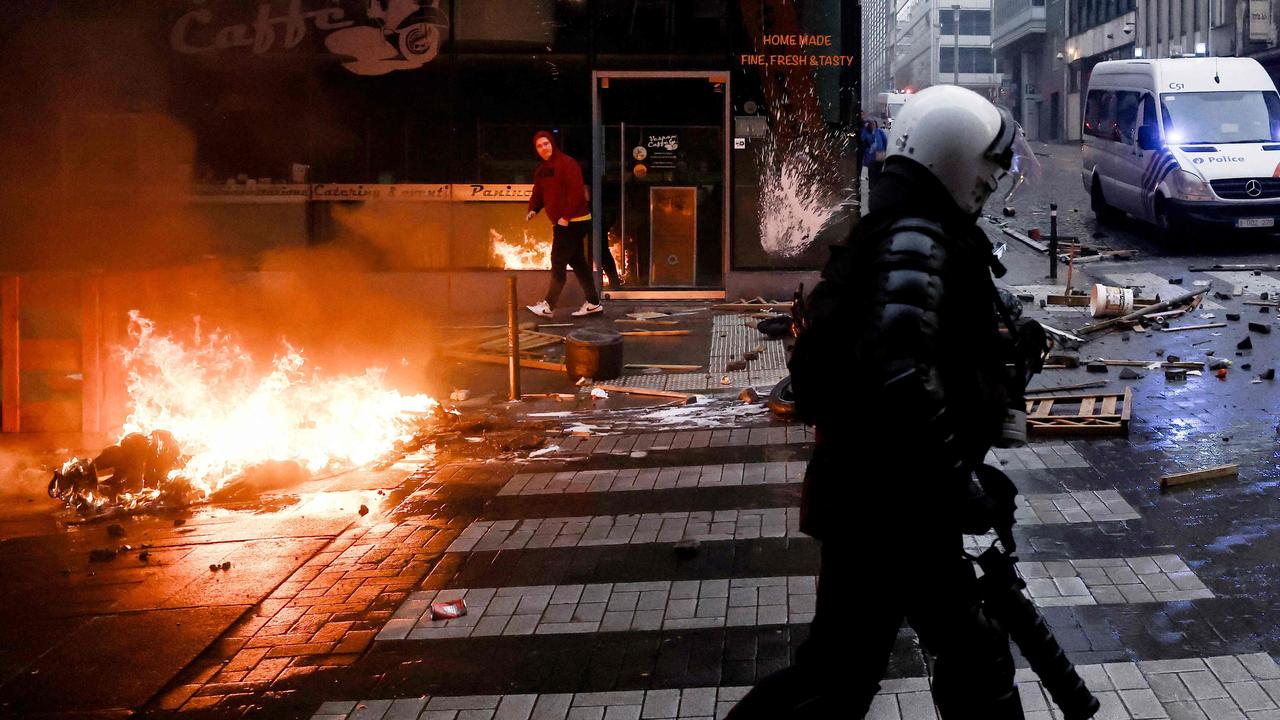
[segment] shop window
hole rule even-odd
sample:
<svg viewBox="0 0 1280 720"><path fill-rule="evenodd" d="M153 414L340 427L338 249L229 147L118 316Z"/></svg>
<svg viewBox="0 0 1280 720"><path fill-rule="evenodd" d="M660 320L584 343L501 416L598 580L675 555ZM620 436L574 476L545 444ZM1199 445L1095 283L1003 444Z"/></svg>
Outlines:
<svg viewBox="0 0 1280 720"><path fill-rule="evenodd" d="M601 53L650 53L723 54L729 49L731 10L728 0L596 0L596 50Z"/></svg>

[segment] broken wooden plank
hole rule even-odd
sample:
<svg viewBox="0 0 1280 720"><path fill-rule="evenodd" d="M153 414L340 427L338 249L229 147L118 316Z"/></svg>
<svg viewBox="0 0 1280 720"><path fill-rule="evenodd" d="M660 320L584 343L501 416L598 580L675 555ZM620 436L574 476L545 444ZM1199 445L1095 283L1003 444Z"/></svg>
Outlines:
<svg viewBox="0 0 1280 720"><path fill-rule="evenodd" d="M613 321L617 324L640 325L677 326L680 321L672 320L651 320L629 319L617 319Z"/></svg>
<svg viewBox="0 0 1280 720"><path fill-rule="evenodd" d="M700 369L704 366L698 365L666 364L642 363L626 363L623 368L630 369L657 369L679 371L691 371Z"/></svg>
<svg viewBox="0 0 1280 720"><path fill-rule="evenodd" d="M638 337L686 336L691 334L691 330L658 330L654 331L624 331L619 334L623 336Z"/></svg>
<svg viewBox="0 0 1280 720"><path fill-rule="evenodd" d="M1001 229L1004 234L1017 240L1041 253L1046 253L1048 250L1048 246L1044 244L1034 240L1025 234L1011 228L1006 227Z"/></svg>
<svg viewBox="0 0 1280 720"><path fill-rule="evenodd" d="M1198 330L1227 327L1227 323L1223 322L1217 323L1208 323L1176 327L1168 327L1162 328L1162 332L1176 332Z"/></svg>
<svg viewBox="0 0 1280 720"><path fill-rule="evenodd" d="M1160 486L1163 490L1175 486L1212 479L1229 478L1234 478L1238 476L1238 467L1235 463L1200 470L1181 473L1168 474L1161 477Z"/></svg>
<svg viewBox="0 0 1280 720"><path fill-rule="evenodd" d="M1203 369L1205 363L1197 361L1186 361L1172 362L1152 360L1099 359L1095 361L1111 366L1136 367L1148 367L1155 363L1159 363L1161 367L1170 367L1190 369Z"/></svg>
<svg viewBox="0 0 1280 720"><path fill-rule="evenodd" d="M1110 382L1106 380L1100 380L1081 383L1046 387L1042 388L1029 388L1025 391L1027 395L1054 392L1061 392L1104 387ZM1037 400L1044 398L1036 398Z"/></svg>
<svg viewBox="0 0 1280 720"><path fill-rule="evenodd" d="M504 355L449 350L444 353L446 357L453 359L504 365L508 364L508 356ZM567 368L565 364L525 358L520 358L521 367L544 370L563 373L567 373Z"/></svg>
<svg viewBox="0 0 1280 720"><path fill-rule="evenodd" d="M598 384L593 386L606 392L670 398L682 400L686 403L691 402L695 396L689 394L663 390L648 388L621 386L603 385Z"/></svg>

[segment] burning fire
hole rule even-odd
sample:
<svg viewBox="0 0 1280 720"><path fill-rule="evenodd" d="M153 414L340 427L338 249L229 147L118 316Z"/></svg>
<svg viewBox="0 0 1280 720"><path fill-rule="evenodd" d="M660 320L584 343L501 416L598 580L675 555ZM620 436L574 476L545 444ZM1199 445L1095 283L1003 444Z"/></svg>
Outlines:
<svg viewBox="0 0 1280 720"><path fill-rule="evenodd" d="M272 461L292 461L313 473L327 469L360 466L382 458L413 436L413 417L436 409L439 403L425 395L402 395L384 385L384 370L372 368L359 375L328 378L306 368L303 353L287 344L264 373L256 366L252 357L223 332L202 333L198 326L190 345L157 332L154 323L135 310L130 312L131 347L122 348L131 410L123 429L125 434L168 430L183 456L167 474L167 482L190 486L189 496L206 497L253 466ZM153 499L165 489L147 488ZM72 459L63 472L84 461Z"/></svg>
<svg viewBox="0 0 1280 720"><path fill-rule="evenodd" d="M551 268L551 242L531 237L526 230L523 234L523 240L509 241L495 229L490 229L490 253L500 263L503 269L545 270Z"/></svg>

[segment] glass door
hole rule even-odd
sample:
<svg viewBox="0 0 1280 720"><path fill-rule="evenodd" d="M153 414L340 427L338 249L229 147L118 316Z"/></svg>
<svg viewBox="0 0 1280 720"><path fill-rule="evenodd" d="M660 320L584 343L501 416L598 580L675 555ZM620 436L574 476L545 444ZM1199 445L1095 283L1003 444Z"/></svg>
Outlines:
<svg viewBox="0 0 1280 720"><path fill-rule="evenodd" d="M723 74L599 73L596 77L597 147L596 177L599 247L608 246L625 290L721 288L727 236L725 118L727 98L726 78ZM608 268L604 266L604 287L611 288Z"/></svg>

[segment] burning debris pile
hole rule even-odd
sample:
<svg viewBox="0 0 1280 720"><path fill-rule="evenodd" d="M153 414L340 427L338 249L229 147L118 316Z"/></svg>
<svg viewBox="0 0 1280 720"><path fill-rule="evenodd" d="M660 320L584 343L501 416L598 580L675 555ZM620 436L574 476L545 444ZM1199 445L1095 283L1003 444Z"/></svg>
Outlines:
<svg viewBox="0 0 1280 720"><path fill-rule="evenodd" d="M121 441L92 459L71 458L55 473L48 492L86 515L115 508L134 509L187 504L207 498L232 481L268 463L290 462L309 473L362 466L380 460L410 442L439 410L439 403L425 395L403 395L384 386L384 372L374 367L359 375L328 378L306 368L302 352L287 345L263 373L250 355L221 332L202 333L198 327L189 345L157 332L153 322L132 311L129 330L132 346L122 350L130 407ZM104 479L98 474L109 468L113 473Z"/></svg>

